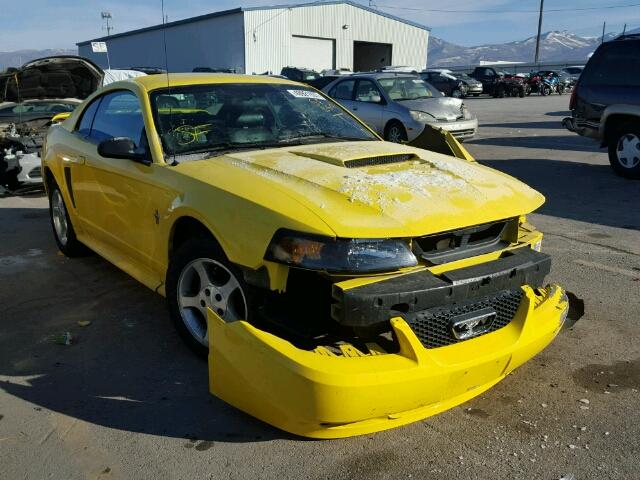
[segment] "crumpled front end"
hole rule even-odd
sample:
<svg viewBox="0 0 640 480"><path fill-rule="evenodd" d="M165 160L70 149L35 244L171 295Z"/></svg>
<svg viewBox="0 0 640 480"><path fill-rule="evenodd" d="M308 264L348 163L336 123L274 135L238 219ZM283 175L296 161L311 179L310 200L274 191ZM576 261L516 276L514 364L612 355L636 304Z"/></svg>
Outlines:
<svg viewBox="0 0 640 480"><path fill-rule="evenodd" d="M391 353L373 342L359 347L346 343L341 344L337 350L319 346L312 350L298 348L288 341L243 321L226 323L209 309L209 373L211 393L242 410L278 428L298 435L315 438L337 438L363 434L388 429L420 420L458 405L485 391L546 347L560 330L568 311L568 301L563 290L556 286L535 289L525 285L520 288L521 293L513 310L513 316L497 329L468 338L460 338L441 346L430 344L419 322L397 316L390 320L397 349ZM484 328L471 320L463 329ZM465 323L464 312L454 315Z"/></svg>

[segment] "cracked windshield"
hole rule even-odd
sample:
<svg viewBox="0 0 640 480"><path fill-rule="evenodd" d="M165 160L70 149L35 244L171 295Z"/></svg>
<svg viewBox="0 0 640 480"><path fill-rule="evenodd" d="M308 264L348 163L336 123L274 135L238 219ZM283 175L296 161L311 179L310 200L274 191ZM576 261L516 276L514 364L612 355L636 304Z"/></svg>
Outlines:
<svg viewBox="0 0 640 480"><path fill-rule="evenodd" d="M150 97L157 129L167 155L185 155L195 153L219 152L237 149L256 148L352 140L376 140L375 136L343 110L314 90L295 85L261 84L219 84L182 87L155 92Z"/></svg>

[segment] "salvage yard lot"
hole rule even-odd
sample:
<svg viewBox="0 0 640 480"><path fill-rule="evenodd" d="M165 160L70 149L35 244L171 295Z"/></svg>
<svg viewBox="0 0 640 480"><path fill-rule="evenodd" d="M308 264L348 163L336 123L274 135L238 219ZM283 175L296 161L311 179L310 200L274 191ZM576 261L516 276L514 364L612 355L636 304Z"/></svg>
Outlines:
<svg viewBox="0 0 640 480"><path fill-rule="evenodd" d="M617 178L609 168L606 153L591 141L563 130L559 123L567 111L568 96L532 97L521 99L474 98L465 101L480 120L479 136L465 145L479 161L523 180L546 195L548 201L530 220L546 234L542 249L554 258L550 282L561 284L585 302L585 315L573 329L562 333L548 349L487 393L462 406L415 424L378 434L333 441L304 441L263 424L208 394L206 364L189 352L172 328L162 299L97 256L71 260L58 253L50 230L46 198L42 196L0 198L0 479L142 478L444 478L486 478L557 479L572 473L576 479L636 479L640 444L640 347L637 336L640 313L640 182ZM56 345L51 337L66 330L78 336L77 345ZM77 321L92 322L81 328Z"/></svg>

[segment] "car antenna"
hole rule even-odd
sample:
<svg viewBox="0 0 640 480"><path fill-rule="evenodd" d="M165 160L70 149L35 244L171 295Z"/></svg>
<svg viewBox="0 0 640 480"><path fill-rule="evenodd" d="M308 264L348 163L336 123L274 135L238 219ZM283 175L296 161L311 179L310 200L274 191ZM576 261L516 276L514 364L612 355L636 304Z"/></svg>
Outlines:
<svg viewBox="0 0 640 480"><path fill-rule="evenodd" d="M165 62L165 71L167 83L167 91L168 95L171 95L170 81L169 77L168 58L167 52L166 31L166 17L164 11L164 0L161 0L162 27L163 39L163 43ZM171 103L169 105L169 124L173 129L172 114L173 109ZM178 165L175 158L175 150L172 148L173 161L169 164L172 166Z"/></svg>

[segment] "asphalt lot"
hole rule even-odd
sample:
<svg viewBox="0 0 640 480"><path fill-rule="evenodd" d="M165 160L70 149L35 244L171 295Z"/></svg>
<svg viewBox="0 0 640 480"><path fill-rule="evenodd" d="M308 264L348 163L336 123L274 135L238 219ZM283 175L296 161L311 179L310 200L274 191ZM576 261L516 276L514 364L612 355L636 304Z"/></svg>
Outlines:
<svg viewBox="0 0 640 480"><path fill-rule="evenodd" d="M333 441L309 441L285 434L238 411L207 393L207 364L192 355L173 331L162 299L97 256L69 260L58 253L50 231L46 198L41 196L0 198L0 479L170 478L193 479L289 478L556 479L572 473L576 479L638 479L640 447L640 348L638 324L640 317L640 183L618 178L610 170L605 152L592 142L561 129L560 122L567 109L568 96L522 98L468 99L469 108L480 116L480 135L465 145L478 160L523 180L546 195L548 201L530 220L546 233L543 249L555 258L549 281L560 283L585 302L585 315L572 329L562 333L548 349L482 396L460 407L412 425L372 435ZM54 345L52 335L67 330L79 336L77 345ZM90 326L79 327L80 320L91 320Z"/></svg>

